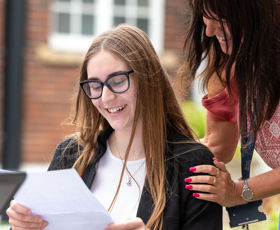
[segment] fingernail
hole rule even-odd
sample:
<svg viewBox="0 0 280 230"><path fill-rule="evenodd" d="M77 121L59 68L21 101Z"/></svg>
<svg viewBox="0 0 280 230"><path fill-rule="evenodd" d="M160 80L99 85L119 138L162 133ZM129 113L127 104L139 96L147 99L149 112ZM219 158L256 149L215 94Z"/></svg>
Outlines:
<svg viewBox="0 0 280 230"><path fill-rule="evenodd" d="M194 187L191 185L186 185L185 188L188 189L192 189Z"/></svg>
<svg viewBox="0 0 280 230"><path fill-rule="evenodd" d="M185 178L184 182L185 181L187 183L192 182L192 179L190 178Z"/></svg>
<svg viewBox="0 0 280 230"><path fill-rule="evenodd" d="M211 159L219 161L220 160L216 157L214 157Z"/></svg>
<svg viewBox="0 0 280 230"><path fill-rule="evenodd" d="M189 171L193 172L197 170L196 169L195 167L191 167L190 169L189 167Z"/></svg>
<svg viewBox="0 0 280 230"><path fill-rule="evenodd" d="M193 196L197 198L200 196L198 193L193 193Z"/></svg>

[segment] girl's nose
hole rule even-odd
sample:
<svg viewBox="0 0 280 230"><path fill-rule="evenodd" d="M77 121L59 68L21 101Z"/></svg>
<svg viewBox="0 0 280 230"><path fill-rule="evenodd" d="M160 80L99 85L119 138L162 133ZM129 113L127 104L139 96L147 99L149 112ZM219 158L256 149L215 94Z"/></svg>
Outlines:
<svg viewBox="0 0 280 230"><path fill-rule="evenodd" d="M102 98L102 102L106 102L111 100L115 98L116 94L110 90L107 86L104 85L101 100Z"/></svg>

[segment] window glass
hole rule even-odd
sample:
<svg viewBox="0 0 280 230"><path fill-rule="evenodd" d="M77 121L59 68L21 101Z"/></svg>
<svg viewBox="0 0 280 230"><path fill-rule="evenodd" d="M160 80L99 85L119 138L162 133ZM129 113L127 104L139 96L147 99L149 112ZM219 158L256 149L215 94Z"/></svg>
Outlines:
<svg viewBox="0 0 280 230"><path fill-rule="evenodd" d="M64 33L69 33L70 31L70 15L67 13L58 13L57 15L58 23L57 32Z"/></svg>
<svg viewBox="0 0 280 230"><path fill-rule="evenodd" d="M115 5L114 8L114 12L113 25L116 26L119 24L123 23L127 23L131 25L136 26L145 31L148 35L150 34L149 27L150 21L151 19L149 13L150 9L149 8L149 4L148 0L132 0L128 1L127 0L126 5L122 5L126 2L124 0L114 0Z"/></svg>
<svg viewBox="0 0 280 230"><path fill-rule="evenodd" d="M82 0L84 4L85 3L89 3L93 4L95 1L96 0Z"/></svg>
<svg viewBox="0 0 280 230"><path fill-rule="evenodd" d="M125 0L114 0L114 4L117 5L125 5L125 3L126 5ZM130 1L131 1L132 0L130 0Z"/></svg>
<svg viewBox="0 0 280 230"><path fill-rule="evenodd" d="M147 33L149 32L148 29L149 23L148 19L140 18L137 19L137 24L136 26L141 29Z"/></svg>
<svg viewBox="0 0 280 230"><path fill-rule="evenodd" d="M94 25L94 16L92 15L82 15L82 34L87 35L93 35L94 27L93 29Z"/></svg>
<svg viewBox="0 0 280 230"><path fill-rule="evenodd" d="M138 0L138 6L148 6L149 4L148 0Z"/></svg>
<svg viewBox="0 0 280 230"><path fill-rule="evenodd" d="M126 21L124 17L116 17L118 16L114 17L114 26L116 26L120 24L127 22Z"/></svg>

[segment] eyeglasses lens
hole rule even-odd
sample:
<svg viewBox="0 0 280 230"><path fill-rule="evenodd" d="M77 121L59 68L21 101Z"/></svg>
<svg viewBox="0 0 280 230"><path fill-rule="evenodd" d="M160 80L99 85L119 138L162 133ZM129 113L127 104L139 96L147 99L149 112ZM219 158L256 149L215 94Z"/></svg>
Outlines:
<svg viewBox="0 0 280 230"><path fill-rule="evenodd" d="M108 79L103 83L99 81L91 81L84 84L83 87L84 90L89 97L94 99L95 98L99 98L102 94L103 89L103 85L106 85L112 92L117 93L121 93L127 90L128 90L129 86L128 76L124 75L126 74L122 74L120 75L116 75Z"/></svg>

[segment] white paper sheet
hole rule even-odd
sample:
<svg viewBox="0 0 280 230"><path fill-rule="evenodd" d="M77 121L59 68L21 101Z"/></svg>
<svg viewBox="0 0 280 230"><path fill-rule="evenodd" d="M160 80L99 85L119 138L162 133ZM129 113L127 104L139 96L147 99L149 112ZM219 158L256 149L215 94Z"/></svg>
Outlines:
<svg viewBox="0 0 280 230"><path fill-rule="evenodd" d="M102 230L110 223L114 222L107 211L94 196L87 187L74 169L66 169L64 170L49 171L42 173L28 173L25 181L18 191L15 196L15 200L25 206L30 208L34 214L42 216L44 220L48 221L49 225L44 230Z"/></svg>

